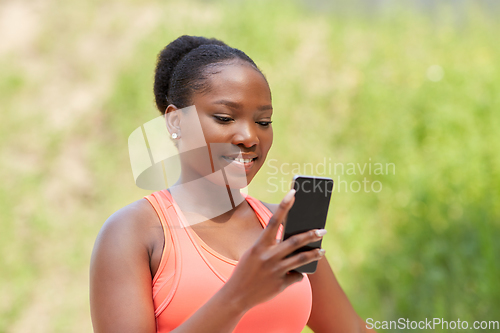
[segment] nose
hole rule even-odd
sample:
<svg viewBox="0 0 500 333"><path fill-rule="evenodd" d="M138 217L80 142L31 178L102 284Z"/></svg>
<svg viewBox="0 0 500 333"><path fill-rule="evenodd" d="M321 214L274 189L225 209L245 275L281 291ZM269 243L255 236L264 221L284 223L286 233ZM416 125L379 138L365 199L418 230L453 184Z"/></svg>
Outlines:
<svg viewBox="0 0 500 333"><path fill-rule="evenodd" d="M246 149L257 145L259 141L257 133L254 122L251 123L245 122L239 124L235 129L232 139L232 143L239 146L243 145Z"/></svg>

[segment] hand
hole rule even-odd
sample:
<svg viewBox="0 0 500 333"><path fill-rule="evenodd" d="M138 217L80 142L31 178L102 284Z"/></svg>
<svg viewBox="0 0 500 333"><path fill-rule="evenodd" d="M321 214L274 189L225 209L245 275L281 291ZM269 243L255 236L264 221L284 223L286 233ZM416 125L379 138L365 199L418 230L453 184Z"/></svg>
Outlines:
<svg viewBox="0 0 500 333"><path fill-rule="evenodd" d="M282 242L276 242L276 236L281 223L294 203L295 190L293 188L284 198L262 233L253 246L242 255L231 277L226 283L224 287L242 308L245 311L260 303L270 300L292 284L301 281L304 276L300 273L290 271L310 262L318 260L324 255L324 250L314 249L309 251L301 252L287 258L292 252L312 242L320 240L323 236L316 230L312 230L293 236Z"/></svg>

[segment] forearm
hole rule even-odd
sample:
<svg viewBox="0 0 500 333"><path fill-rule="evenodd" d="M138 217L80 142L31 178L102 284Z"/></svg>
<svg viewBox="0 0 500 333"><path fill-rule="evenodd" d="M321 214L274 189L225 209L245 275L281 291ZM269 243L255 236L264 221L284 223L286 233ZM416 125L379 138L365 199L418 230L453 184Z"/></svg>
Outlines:
<svg viewBox="0 0 500 333"><path fill-rule="evenodd" d="M223 287L199 309L181 325L171 332L174 333L197 333L201 332L208 333L231 333L246 312L242 304L228 288Z"/></svg>
<svg viewBox="0 0 500 333"><path fill-rule="evenodd" d="M335 288L324 290L328 296L328 301L324 298L325 302L316 301L313 306L309 322L309 327L316 333L337 333L359 333L364 332L365 327L364 327L362 319L356 313L344 292L336 282ZM325 294L320 290L313 290L313 299L321 299L322 301Z"/></svg>
<svg viewBox="0 0 500 333"><path fill-rule="evenodd" d="M366 325L355 311L346 295L339 284L330 266L325 257L318 262L318 269L316 273L309 276L312 287L313 304L311 314L308 325L315 333L329 333L333 332L346 333L353 333L370 332L366 329Z"/></svg>

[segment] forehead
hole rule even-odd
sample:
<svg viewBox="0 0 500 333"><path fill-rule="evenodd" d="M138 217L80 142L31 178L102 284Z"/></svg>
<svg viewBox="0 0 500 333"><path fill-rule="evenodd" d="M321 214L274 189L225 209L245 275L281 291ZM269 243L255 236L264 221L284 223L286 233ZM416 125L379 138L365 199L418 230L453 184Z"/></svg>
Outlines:
<svg viewBox="0 0 500 333"><path fill-rule="evenodd" d="M271 93L268 84L262 74L252 66L245 63L238 62L234 63L217 65L215 68L208 69L209 73L214 73L209 75L209 83L210 89L204 94L198 96L194 95L194 102L208 102L224 99L246 104L271 104Z"/></svg>

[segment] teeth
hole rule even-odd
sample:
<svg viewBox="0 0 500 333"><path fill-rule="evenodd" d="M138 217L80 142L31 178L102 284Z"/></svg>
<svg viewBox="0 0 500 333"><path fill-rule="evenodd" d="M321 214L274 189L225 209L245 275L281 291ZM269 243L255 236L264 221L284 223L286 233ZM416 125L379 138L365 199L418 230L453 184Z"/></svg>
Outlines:
<svg viewBox="0 0 500 333"><path fill-rule="evenodd" d="M227 158L231 160L232 160L242 163L249 163L254 159L245 159L237 158L229 157L225 157Z"/></svg>

